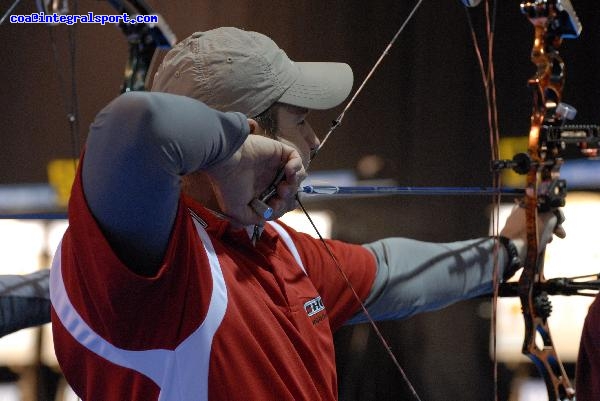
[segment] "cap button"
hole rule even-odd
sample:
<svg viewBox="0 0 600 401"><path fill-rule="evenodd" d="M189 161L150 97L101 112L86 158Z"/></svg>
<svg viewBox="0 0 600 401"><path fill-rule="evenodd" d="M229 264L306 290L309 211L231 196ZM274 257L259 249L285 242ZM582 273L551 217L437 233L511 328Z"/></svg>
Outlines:
<svg viewBox="0 0 600 401"><path fill-rule="evenodd" d="M227 63L233 63L233 58L231 57L227 57L226 60Z"/></svg>

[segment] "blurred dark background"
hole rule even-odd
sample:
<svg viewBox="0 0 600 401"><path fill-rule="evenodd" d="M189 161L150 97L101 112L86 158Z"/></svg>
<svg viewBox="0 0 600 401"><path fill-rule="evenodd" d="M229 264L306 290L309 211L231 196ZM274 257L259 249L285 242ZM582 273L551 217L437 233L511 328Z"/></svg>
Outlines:
<svg viewBox="0 0 600 401"><path fill-rule="evenodd" d="M425 1L324 149L311 167L315 170L355 169L364 156L375 155L384 163L375 178L388 178L407 186L460 186L491 185L489 142L484 94L466 16L469 11L480 40L484 38L483 6L466 10L459 0ZM51 159L72 157L86 138L87 128L97 112L119 93L128 52L127 39L115 25L80 24L50 27L39 24L12 24L7 21L0 27L2 89L0 93L0 185L47 182L46 166ZM148 1L165 19L180 40L195 31L228 25L258 31L271 37L296 61L347 61L355 71L355 90L415 4L411 1L296 0L292 2L259 0ZM489 353L488 300L478 299L404 321L381 324L382 330L423 400L492 400L493 376ZM331 210L335 217L333 237L355 242L367 242L386 236L405 236L428 241L448 241L488 235L488 197L392 197L310 202L310 208ZM501 135L527 136L532 97L526 83L535 70L529 59L533 36L532 24L520 13L518 0L499 0L494 53ZM341 400L388 400L411 399L395 367L368 327L344 328L337 336ZM594 0L572 0L584 28L580 39L565 41L560 51L567 64L567 82L563 99L578 108L577 122L600 122L597 100L600 93L599 27L600 8ZM77 13L115 14L114 10L106 1L77 1ZM341 109L311 114L311 123L316 132L325 133ZM79 130L74 143L67 115L72 97L72 72L76 86ZM500 366L500 398L506 400L511 371ZM21 1L13 14L35 13L34 1ZM0 0L3 13L14 1ZM76 48L74 65L69 54L71 43Z"/></svg>

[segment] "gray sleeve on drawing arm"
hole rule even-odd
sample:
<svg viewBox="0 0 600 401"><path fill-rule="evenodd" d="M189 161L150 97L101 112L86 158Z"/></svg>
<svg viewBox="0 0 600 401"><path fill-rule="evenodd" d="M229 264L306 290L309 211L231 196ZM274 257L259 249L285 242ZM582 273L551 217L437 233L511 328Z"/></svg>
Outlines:
<svg viewBox="0 0 600 401"><path fill-rule="evenodd" d="M181 183L181 176L213 165L228 158L242 145L249 133L247 118L242 113L224 113L211 109L202 103L190 98L163 93L129 92L118 97L100 112L91 126L83 162L82 178L85 197L92 213L112 246L126 263L132 261L141 266L149 266L150 270L159 265L167 245L177 209Z"/></svg>

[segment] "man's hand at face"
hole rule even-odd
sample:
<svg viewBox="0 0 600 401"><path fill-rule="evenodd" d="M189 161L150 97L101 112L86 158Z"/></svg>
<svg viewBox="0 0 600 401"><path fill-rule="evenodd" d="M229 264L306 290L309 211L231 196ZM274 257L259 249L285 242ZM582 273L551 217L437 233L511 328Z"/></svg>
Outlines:
<svg viewBox="0 0 600 401"><path fill-rule="evenodd" d="M298 206L295 197L299 185L306 177L306 172L303 166L301 157L294 148L272 139L257 135L251 134L233 156L213 166L207 172L213 182L221 211L240 225L263 224L265 219L256 213L249 205L252 200L260 196L272 183L279 170L284 169L284 178L277 186L276 194L267 203L273 210L272 218L275 219ZM248 119L252 133L257 128L256 121Z"/></svg>

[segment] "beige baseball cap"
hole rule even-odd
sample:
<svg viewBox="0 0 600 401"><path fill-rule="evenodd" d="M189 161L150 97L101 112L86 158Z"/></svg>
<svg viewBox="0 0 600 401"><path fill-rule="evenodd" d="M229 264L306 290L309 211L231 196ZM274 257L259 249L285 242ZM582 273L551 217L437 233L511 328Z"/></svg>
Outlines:
<svg viewBox="0 0 600 401"><path fill-rule="evenodd" d="M347 64L326 62L292 62L283 50L278 47L274 41L262 34L230 27L223 27L204 32L197 32L182 41L169 51L158 68L153 81L152 91L164 92L186 96L202 101L209 106L222 111L238 111L250 117L255 117L277 102L310 109L328 109L338 105L349 95L353 82L353 72Z"/></svg>

